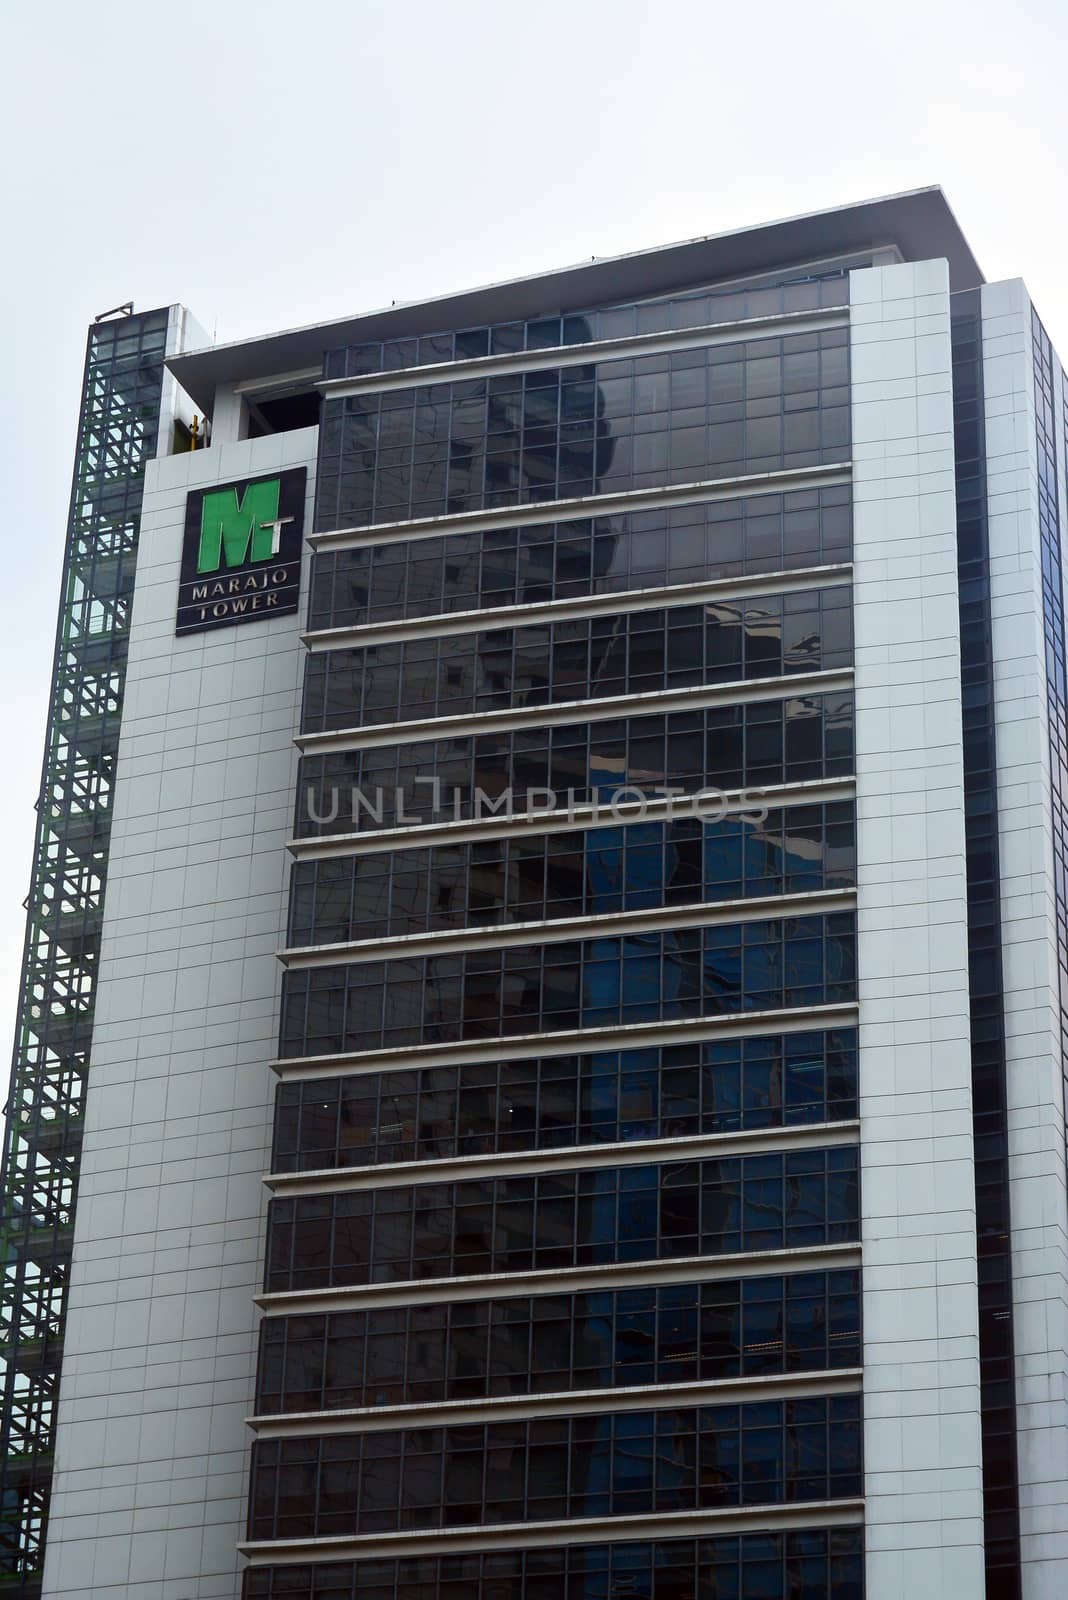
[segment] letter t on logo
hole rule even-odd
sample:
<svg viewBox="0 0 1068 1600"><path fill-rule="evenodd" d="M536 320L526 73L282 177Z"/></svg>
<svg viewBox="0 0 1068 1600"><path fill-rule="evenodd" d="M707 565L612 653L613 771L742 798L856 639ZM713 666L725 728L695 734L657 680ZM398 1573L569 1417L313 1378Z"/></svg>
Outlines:
<svg viewBox="0 0 1068 1600"><path fill-rule="evenodd" d="M292 516L260 522L260 528L271 530L271 556L278 555L280 549L281 531L284 526L296 520Z"/></svg>

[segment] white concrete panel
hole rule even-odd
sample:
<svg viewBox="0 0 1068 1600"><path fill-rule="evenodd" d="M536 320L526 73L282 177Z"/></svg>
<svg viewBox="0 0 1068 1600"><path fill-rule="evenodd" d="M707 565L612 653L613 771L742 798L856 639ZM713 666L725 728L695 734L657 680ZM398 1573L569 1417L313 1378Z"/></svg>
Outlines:
<svg viewBox="0 0 1068 1600"><path fill-rule="evenodd" d="M949 295L946 263L931 261L852 272L851 348L853 393L859 899L858 903L865 1371L867 1600L899 1600L902 1595L983 1594L983 1537L963 782Z"/></svg>
<svg viewBox="0 0 1068 1600"><path fill-rule="evenodd" d="M997 757L1009 1135L1015 1361L1024 1600L1058 1600L1068 1589L1068 1255L1064 1108L1056 952L1056 930L1032 341L1031 304L1022 281L986 285L982 292L988 503ZM1065 482L1062 458L1059 479L1063 514Z"/></svg>
<svg viewBox="0 0 1068 1600"><path fill-rule="evenodd" d="M44 1587L48 1600L235 1600L240 1584L236 1545L243 1532L257 1321L252 1296L260 1286L273 1080L267 1066L276 1049L280 978L275 952L283 942L288 871L284 842L290 833L303 657L300 616L269 618L176 640L174 626L185 497L190 489L284 466L309 465L307 520L310 524L316 429L156 460L147 474L114 817Z"/></svg>

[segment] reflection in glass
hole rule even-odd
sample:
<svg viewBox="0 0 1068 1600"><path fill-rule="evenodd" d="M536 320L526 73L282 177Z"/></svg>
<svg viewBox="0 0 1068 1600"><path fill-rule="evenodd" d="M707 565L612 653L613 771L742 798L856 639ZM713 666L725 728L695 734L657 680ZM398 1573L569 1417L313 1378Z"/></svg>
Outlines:
<svg viewBox="0 0 1068 1600"><path fill-rule="evenodd" d="M260 1440L254 1445L248 1535L253 1540L318 1537L480 1523L484 1525L843 1498L861 1493L860 1396L846 1395L717 1407L677 1408L296 1439Z"/></svg>
<svg viewBox="0 0 1068 1600"><path fill-rule="evenodd" d="M851 1145L803 1150L532 1175L450 1181L270 1201L265 1286L269 1292L583 1266L840 1243L857 1238L857 1150Z"/></svg>
<svg viewBox="0 0 1068 1600"><path fill-rule="evenodd" d="M852 912L543 944L287 971L284 983L280 1052L287 1058L460 1039L485 1038L849 1001L855 998L855 926Z"/></svg>
<svg viewBox="0 0 1068 1600"><path fill-rule="evenodd" d="M859 1272L844 1270L629 1288L267 1318L262 1323L256 1406L261 1414L439 1402L560 1391L693 1382L858 1366L861 1362Z"/></svg>
<svg viewBox="0 0 1068 1600"><path fill-rule="evenodd" d="M717 821L642 822L571 833L516 833L501 839L298 862L292 870L288 944L295 946L327 944L435 930L624 912L648 908L850 887L855 883L855 829L852 803L771 810L759 823L736 814Z"/></svg>
<svg viewBox="0 0 1068 1600"><path fill-rule="evenodd" d="M521 815L532 803L545 809L547 789L560 809L597 800L608 807L618 792L630 788L652 798L672 790L691 795L706 787L733 789L847 776L853 771L853 696L837 692L669 713L622 716L556 726L444 737L301 758L295 824L297 836L343 833L489 815L489 806L510 791L512 813Z"/></svg>
<svg viewBox="0 0 1068 1600"><path fill-rule="evenodd" d="M605 617L569 619L432 638L420 638L310 655L306 667L302 732L307 733L555 703L652 693L700 685L814 673L852 664L852 594L849 588L836 587L748 599L657 607Z"/></svg>
<svg viewBox="0 0 1068 1600"><path fill-rule="evenodd" d="M844 486L708 502L639 512L489 530L459 531L411 540L394 540L335 552L319 551L313 556L308 627L321 629L668 586L847 562L852 552L851 489Z"/></svg>
<svg viewBox="0 0 1068 1600"><path fill-rule="evenodd" d="M250 1569L245 1574L244 1600L472 1600L476 1595L491 1600L657 1600L821 1600L863 1600L863 1531L858 1526L690 1540L667 1539L648 1544L627 1540L605 1545L558 1545L523 1550Z"/></svg>
<svg viewBox="0 0 1068 1600"><path fill-rule="evenodd" d="M280 1084L277 1092L272 1171L283 1172L642 1139L666 1138L845 1119L857 1116L856 1034L854 1030L808 1031L748 1038L377 1072Z"/></svg>

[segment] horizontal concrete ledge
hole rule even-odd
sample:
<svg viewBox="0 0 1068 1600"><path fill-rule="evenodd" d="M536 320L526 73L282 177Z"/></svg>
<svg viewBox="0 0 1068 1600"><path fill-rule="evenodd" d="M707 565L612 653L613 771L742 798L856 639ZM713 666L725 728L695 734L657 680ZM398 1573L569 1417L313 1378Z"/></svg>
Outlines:
<svg viewBox="0 0 1068 1600"><path fill-rule="evenodd" d="M851 482L852 460L847 459L837 462L696 481L690 483L534 502L385 523L358 525L306 534L307 541L316 551L323 552L461 532L499 529L622 514L647 510L826 486L842 486Z"/></svg>
<svg viewBox="0 0 1068 1600"><path fill-rule="evenodd" d="M694 818L715 821L707 793L657 797L602 806L592 802L552 811L516 812L509 816L479 817L349 833L289 839L287 849L299 859L316 859L363 854L386 849L428 847L436 843L479 842L519 832L544 834L637 822ZM725 816L764 807L770 809L801 804L825 804L852 800L856 793L856 778L842 778L718 791L714 807Z"/></svg>
<svg viewBox="0 0 1068 1600"><path fill-rule="evenodd" d="M841 668L817 672L714 684L699 684L677 689L510 708L499 710L295 735L294 742L305 755L311 755L521 729L600 721L624 715L635 716L759 702L850 690L853 686L853 668Z"/></svg>
<svg viewBox="0 0 1068 1600"><path fill-rule="evenodd" d="M521 1523L357 1536L239 1543L237 1549L255 1566L281 1566L314 1561L332 1561L442 1554L471 1551L545 1547L550 1545L659 1540L676 1537L698 1537L862 1525L864 1500L849 1499L643 1515L578 1519L545 1523Z"/></svg>
<svg viewBox="0 0 1068 1600"><path fill-rule="evenodd" d="M704 581L674 586L568 597L560 600L446 613L306 632L301 638L312 653L379 646L407 640L459 635L539 624L687 605L725 603L820 588L846 587L851 581L852 565L841 563L765 574Z"/></svg>
<svg viewBox="0 0 1068 1600"><path fill-rule="evenodd" d="M855 909L857 895L853 888L698 903L691 907L668 906L638 910L585 915L538 922L506 923L395 936L381 936L342 944L287 948L278 952L278 959L289 969L300 970L384 960L562 942L586 938L625 937L649 932L674 931L764 920L827 914Z"/></svg>
<svg viewBox="0 0 1068 1600"><path fill-rule="evenodd" d="M467 381L478 378L585 365L597 360L647 356L689 348L701 348L767 338L780 338L849 325L849 306L836 306L707 324L685 329L674 329L519 352L507 352L329 379L318 379L315 385L326 399Z"/></svg>
<svg viewBox="0 0 1068 1600"><path fill-rule="evenodd" d="M254 1296L255 1302L270 1315L288 1315L524 1296L529 1294L714 1281L774 1273L855 1268L861 1265L860 1242L841 1243L697 1257L658 1259L566 1268L540 1269L508 1274L484 1274L444 1279L411 1280L386 1284L345 1285L320 1289L265 1292Z"/></svg>
<svg viewBox="0 0 1068 1600"><path fill-rule="evenodd" d="M283 391L292 389L296 383L305 383L310 387L316 387L321 380L321 364L268 375L261 378L238 382L232 385L233 394L266 399L275 391Z"/></svg>
<svg viewBox="0 0 1068 1600"><path fill-rule="evenodd" d="M408 1427L432 1427L546 1417L583 1415L659 1409L680 1406L710 1406L861 1392L862 1368L819 1370L745 1378L603 1389L357 1409L252 1416L246 1419L247 1426L261 1438L372 1432Z"/></svg>
<svg viewBox="0 0 1068 1600"><path fill-rule="evenodd" d="M861 1125L857 1119L828 1123L809 1123L693 1136L554 1147L543 1149L453 1156L371 1166L336 1168L264 1175L263 1183L273 1192L288 1197L484 1177L533 1174L581 1168L585 1170L660 1161L715 1159L737 1155L857 1144Z"/></svg>
<svg viewBox="0 0 1068 1600"><path fill-rule="evenodd" d="M556 1033L451 1041L447 1043L305 1057L277 1058L270 1063L271 1069L287 1081L489 1060L522 1059L566 1053L641 1048L654 1044L670 1045L722 1038L741 1038L770 1033L791 1033L857 1026L858 1008L856 1001L800 1008L788 1008L563 1031Z"/></svg>

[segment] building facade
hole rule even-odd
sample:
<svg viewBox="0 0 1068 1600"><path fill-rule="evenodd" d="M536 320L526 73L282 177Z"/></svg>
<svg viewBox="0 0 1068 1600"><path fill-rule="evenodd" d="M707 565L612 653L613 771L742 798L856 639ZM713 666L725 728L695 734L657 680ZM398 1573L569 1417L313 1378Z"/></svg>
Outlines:
<svg viewBox="0 0 1068 1600"><path fill-rule="evenodd" d="M207 346L180 307L96 324L91 331L4 1163L3 1591L61 1600L535 1600L896 1600L908 1593L1055 1600L1068 1580L1068 1270L1064 1090L1068 952L1068 723L1061 558L1068 384L1022 282L987 285L940 191L927 190L230 346Z"/></svg>

